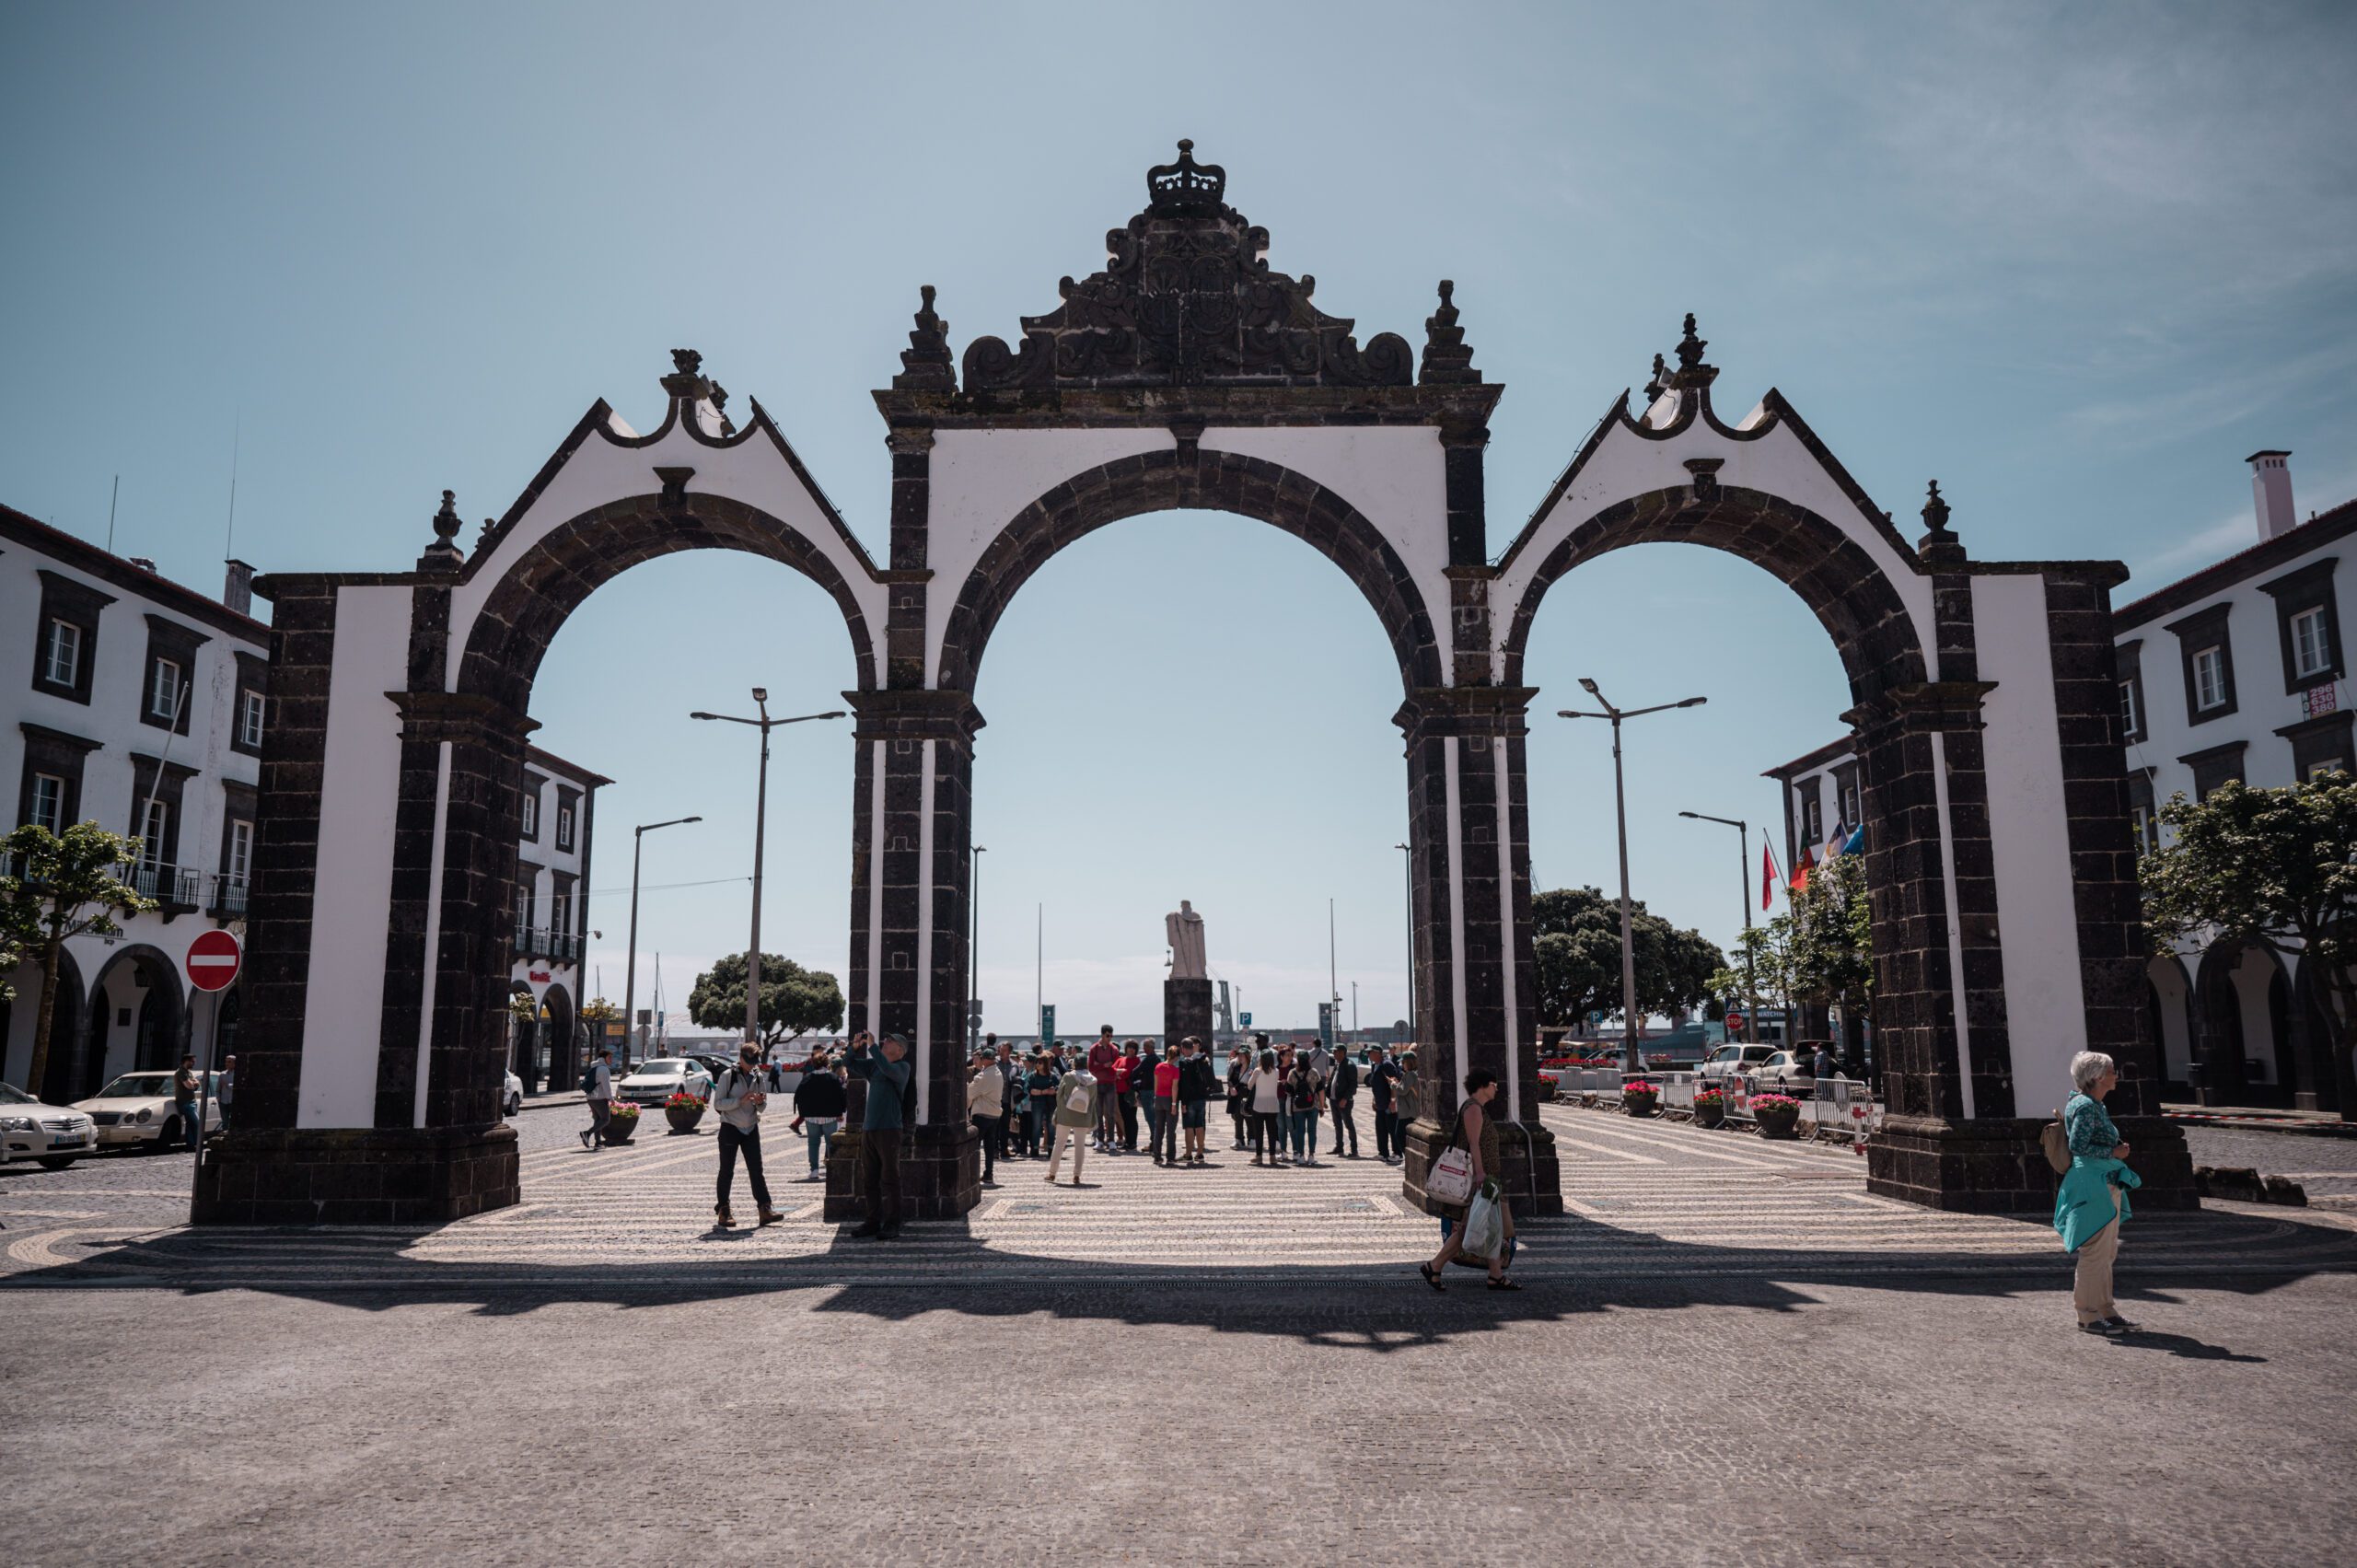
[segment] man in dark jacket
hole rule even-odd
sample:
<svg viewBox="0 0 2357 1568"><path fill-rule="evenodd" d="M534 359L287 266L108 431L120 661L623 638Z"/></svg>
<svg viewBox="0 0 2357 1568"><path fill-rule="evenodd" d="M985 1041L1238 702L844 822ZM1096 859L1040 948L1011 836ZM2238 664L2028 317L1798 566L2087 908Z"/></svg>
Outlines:
<svg viewBox="0 0 2357 1568"><path fill-rule="evenodd" d="M1360 1157L1353 1110L1353 1102L1359 1081L1359 1068L1346 1051L1338 1051L1329 1082L1328 1090L1335 1129L1333 1147L1337 1157L1342 1157L1342 1145L1346 1132L1350 1144L1349 1157Z"/></svg>
<svg viewBox="0 0 2357 1568"><path fill-rule="evenodd" d="M805 1181L822 1179L821 1165L830 1139L846 1111L847 1097L843 1083L822 1051L809 1061L794 1093L795 1128L805 1135L808 1144L809 1172Z"/></svg>
<svg viewBox="0 0 2357 1568"><path fill-rule="evenodd" d="M900 1165L905 1121L903 1099L911 1084L911 1065L906 1061L907 1046L896 1036L886 1036L878 1054L868 1048L864 1033L845 1061L851 1074L868 1082L860 1147L859 1191L868 1218L852 1234L855 1237L895 1240L900 1233L901 1202Z"/></svg>
<svg viewBox="0 0 2357 1568"><path fill-rule="evenodd" d="M1389 1060L1384 1047L1372 1048L1366 1075L1371 1097L1379 1159L1387 1163L1405 1155L1394 1092L1400 1075L1399 1067Z"/></svg>

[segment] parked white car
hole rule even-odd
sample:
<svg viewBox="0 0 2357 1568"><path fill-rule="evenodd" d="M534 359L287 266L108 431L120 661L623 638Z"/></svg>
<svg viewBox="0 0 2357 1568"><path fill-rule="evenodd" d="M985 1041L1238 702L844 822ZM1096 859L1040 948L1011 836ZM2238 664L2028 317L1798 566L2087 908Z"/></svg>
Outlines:
<svg viewBox="0 0 2357 1568"><path fill-rule="evenodd" d="M1715 1082L1741 1073L1757 1073L1778 1051L1771 1045L1732 1043L1714 1048L1699 1069L1698 1077L1704 1082Z"/></svg>
<svg viewBox="0 0 2357 1568"><path fill-rule="evenodd" d="M511 1068L505 1074L501 1103L503 1117L513 1117L520 1110L522 1099L522 1080Z"/></svg>
<svg viewBox="0 0 2357 1568"><path fill-rule="evenodd" d="M701 1065L689 1059L656 1058L641 1063L635 1070L614 1085L616 1098L644 1107L659 1107L672 1096L683 1090L707 1100L712 1093L713 1078Z"/></svg>
<svg viewBox="0 0 2357 1568"><path fill-rule="evenodd" d="M13 1086L0 1082L0 1163L30 1157L51 1170L67 1168L77 1157L97 1152L96 1126L91 1117L72 1109L47 1105Z"/></svg>
<svg viewBox="0 0 2357 1568"><path fill-rule="evenodd" d="M75 1102L73 1109L87 1113L95 1121L99 1147L145 1144L163 1151L185 1146L184 1127L172 1093L175 1074L170 1070L122 1074L104 1086L97 1096ZM214 1073L204 1109L204 1131L208 1134L220 1127L219 1074Z"/></svg>

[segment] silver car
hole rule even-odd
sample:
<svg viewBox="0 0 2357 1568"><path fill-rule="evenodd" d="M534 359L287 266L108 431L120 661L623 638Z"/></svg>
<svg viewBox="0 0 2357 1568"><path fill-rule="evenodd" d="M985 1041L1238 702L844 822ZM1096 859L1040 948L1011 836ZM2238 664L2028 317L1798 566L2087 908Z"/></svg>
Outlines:
<svg viewBox="0 0 2357 1568"><path fill-rule="evenodd" d="M97 1151L96 1125L89 1116L75 1109L48 1105L11 1085L0 1083L0 1163L31 1157L49 1169L64 1169L77 1158Z"/></svg>

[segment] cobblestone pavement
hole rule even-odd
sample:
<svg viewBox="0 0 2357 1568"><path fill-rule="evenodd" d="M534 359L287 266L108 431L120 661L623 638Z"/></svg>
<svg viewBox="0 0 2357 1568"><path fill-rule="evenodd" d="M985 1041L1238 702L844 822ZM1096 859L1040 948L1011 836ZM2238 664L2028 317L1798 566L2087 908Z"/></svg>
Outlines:
<svg viewBox="0 0 2357 1568"><path fill-rule="evenodd" d="M1014 1162L966 1223L912 1225L900 1245L853 1242L815 1218L816 1187L778 1184L789 1223L762 1232L711 1233L709 1136L582 1152L565 1111L527 1112L524 1203L437 1230L185 1231L170 1225L186 1157L117 1162L0 1184L9 1272L0 1278L0 1365L13 1429L0 1465L23 1562L655 1562L790 1557L813 1562L1195 1562L2230 1563L2346 1561L2353 1545L2342 1493L2357 1390L2357 1235L2348 1215L2235 1206L2131 1220L2121 1259L2122 1303L2155 1332L2116 1345L2070 1329L2067 1263L2040 1223L1930 1214L1872 1197L1852 1155L1553 1108L1573 1213L1524 1225L1523 1294L1493 1296L1468 1272L1434 1296L1411 1273L1436 1228L1397 1202L1398 1173L1371 1160L1265 1171L1226 1149L1209 1171L1161 1171L1142 1156L1090 1160L1086 1189L1046 1188L1037 1162ZM802 1166L798 1142L771 1145L779 1176Z"/></svg>

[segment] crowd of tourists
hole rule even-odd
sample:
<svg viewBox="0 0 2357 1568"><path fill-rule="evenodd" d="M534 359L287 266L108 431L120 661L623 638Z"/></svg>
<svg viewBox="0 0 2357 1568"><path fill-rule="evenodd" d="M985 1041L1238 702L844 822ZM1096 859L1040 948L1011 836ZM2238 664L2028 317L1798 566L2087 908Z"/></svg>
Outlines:
<svg viewBox="0 0 2357 1568"><path fill-rule="evenodd" d="M1374 1114L1376 1159L1397 1165L1404 1156L1403 1127L1414 1117L1422 1094L1413 1051L1394 1061L1383 1047L1371 1048L1365 1067L1324 1045L1271 1047L1264 1034L1230 1056L1223 1071L1203 1041L1190 1036L1166 1050L1154 1040L1119 1041L1108 1025L1085 1051L1057 1042L1022 1056L990 1035L968 1065L968 1110L983 1141L985 1186L995 1186L999 1160L1048 1159L1045 1181L1055 1182L1069 1154L1076 1187L1087 1156L1132 1156L1144 1150L1155 1166L1172 1170L1206 1166L1213 1101L1223 1101L1233 1151L1252 1150L1255 1167L1317 1167L1320 1129L1330 1117L1335 1157L1362 1158L1355 1110L1364 1093Z"/></svg>

